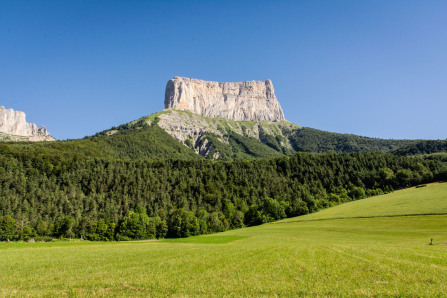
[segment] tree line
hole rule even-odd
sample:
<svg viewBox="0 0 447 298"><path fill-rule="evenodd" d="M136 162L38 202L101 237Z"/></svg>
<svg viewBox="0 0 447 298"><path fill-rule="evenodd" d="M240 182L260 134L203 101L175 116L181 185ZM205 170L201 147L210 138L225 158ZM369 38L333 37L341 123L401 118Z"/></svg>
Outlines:
<svg viewBox="0 0 447 298"><path fill-rule="evenodd" d="M305 214L342 203L392 191L398 189L447 178L447 163L438 159L411 158L382 153L298 153L290 157L245 161L220 162L208 160L162 160L158 161L103 158L89 158L81 155L53 152L30 153L17 147L2 147L0 158L0 240L68 238L81 237L85 239L100 241L181 237L218 232Z"/></svg>

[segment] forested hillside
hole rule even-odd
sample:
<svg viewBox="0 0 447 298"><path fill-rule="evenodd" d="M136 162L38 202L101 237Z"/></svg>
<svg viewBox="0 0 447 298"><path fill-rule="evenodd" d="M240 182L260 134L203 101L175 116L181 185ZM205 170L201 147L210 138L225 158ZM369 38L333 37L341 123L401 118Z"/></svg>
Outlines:
<svg viewBox="0 0 447 298"><path fill-rule="evenodd" d="M407 145L396 150L393 153L397 155L404 156L414 155L431 154L436 153L447 152L447 140L424 140L426 141L415 142L417 143Z"/></svg>
<svg viewBox="0 0 447 298"><path fill-rule="evenodd" d="M217 121L215 134L206 131L197 140L198 144L181 143L158 125L160 118L156 115L142 118L83 139L44 143L0 142L0 240L61 237L80 237L93 240L122 240L161 237L180 237L217 232L257 224L308 213L344 202L363 198L418 184L447 178L447 158L445 154L445 141L420 142L403 140L383 140L324 132L287 123L251 123L226 122L222 119L198 118L190 113L182 113L193 121ZM393 151L400 155L427 154L423 156L406 157L376 152L347 154L336 152ZM237 129L259 131L259 139L238 133ZM200 156L195 150L205 149L213 155ZM295 153L295 150L313 153Z"/></svg>
<svg viewBox="0 0 447 298"><path fill-rule="evenodd" d="M382 139L364 137L350 134L343 134L323 131L311 128L303 127L290 134L289 139L295 151L300 152L313 152L320 153L332 151L341 153L360 152L368 151L369 152L390 152L404 146L409 146L419 141L415 140L404 140Z"/></svg>
<svg viewBox="0 0 447 298"><path fill-rule="evenodd" d="M11 239L26 239L32 237L81 237L93 240L111 240L142 239L158 237L179 237L216 232L239 227L255 225L274 220L304 214L347 201L355 200L405 187L447 178L446 162L403 157L381 153L366 153L344 154L331 153L319 154L299 153L290 158L286 157L248 161L222 162L203 160L162 160L158 161L87 157L91 149L78 146L75 154L67 154L64 142L55 144L47 152L40 146L28 148L24 145L4 144L0 145L0 240Z"/></svg>
<svg viewBox="0 0 447 298"><path fill-rule="evenodd" d="M286 121L278 123L273 122L235 121L218 118L208 118L187 112L173 111L163 111L111 129L81 139L43 143L8 143L17 150L27 150L30 155L44 153L62 153L89 157L125 159L149 159L153 160L168 159L199 159L203 158L227 161L291 156L297 152L303 152L322 153L331 151L340 153L363 152L389 152L403 156L408 155L447 152L446 141L392 140L370 138L347 134L334 133L298 126ZM170 135L178 132L183 134L190 129L194 130L196 135L182 142ZM164 120L164 127L168 121L185 121L185 123L176 124L167 131L158 124L160 117L169 117ZM204 125L212 128L202 130L194 125Z"/></svg>
<svg viewBox="0 0 447 298"><path fill-rule="evenodd" d="M120 132L109 136L104 133L100 133L94 136L81 139L63 141L34 143L24 142L14 142L0 143L0 154L4 154L10 152L18 152L31 158L41 155L46 155L49 159L53 155L65 155L70 158L81 158L92 157L112 159L149 159L153 160L166 159L199 159L203 158L192 150L180 143L156 125L143 125L138 127L128 126L123 126L115 129Z"/></svg>

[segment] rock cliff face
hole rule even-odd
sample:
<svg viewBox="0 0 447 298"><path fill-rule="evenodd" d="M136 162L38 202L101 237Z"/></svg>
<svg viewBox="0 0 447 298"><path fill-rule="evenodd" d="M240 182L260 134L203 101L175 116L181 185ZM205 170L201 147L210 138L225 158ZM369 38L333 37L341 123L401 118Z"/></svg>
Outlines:
<svg viewBox="0 0 447 298"><path fill-rule="evenodd" d="M17 140L42 141L51 141L55 140L49 133L44 126L37 127L37 125L33 123L27 123L25 113L20 111L15 111L12 109L5 109L4 106L0 106L0 132L2 135L3 139L16 141Z"/></svg>
<svg viewBox="0 0 447 298"><path fill-rule="evenodd" d="M263 81L229 82L223 83L180 77L176 77L167 83L165 95L165 108L190 111L197 114L212 118L217 117L239 121L276 121L285 120L282 109L274 93L273 83L269 80Z"/></svg>

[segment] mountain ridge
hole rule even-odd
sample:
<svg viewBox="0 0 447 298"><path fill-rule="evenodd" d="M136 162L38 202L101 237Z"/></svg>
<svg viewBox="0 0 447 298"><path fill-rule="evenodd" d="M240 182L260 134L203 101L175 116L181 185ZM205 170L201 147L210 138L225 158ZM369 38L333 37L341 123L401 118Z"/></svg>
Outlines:
<svg viewBox="0 0 447 298"><path fill-rule="evenodd" d="M297 152L307 152L320 153L332 151L342 153L373 151L377 151L390 153L399 148L416 144L420 140L399 140L371 138L349 134L333 133L300 126L285 120L281 121L238 121L216 117L210 118L187 111L182 111L171 109L167 109L138 119L118 127L103 131L96 135L109 136L125 132L129 133L140 130L145 126L157 126L183 145L199 155L209 159L226 160L234 160L290 156Z"/></svg>
<svg viewBox="0 0 447 298"><path fill-rule="evenodd" d="M341 153L360 152L371 151L376 152L397 153L402 156L414 151L421 146L421 140L390 140L364 137L351 134L343 134L328 132L306 127L302 127L285 120L279 121L238 121L216 117L210 118L187 111L180 111L172 109L167 109L116 127L99 132L94 135L80 139L52 142L38 146L43 146L52 152L69 152L83 156L140 159L191 159L202 158L218 160L242 160L291 156L298 152L322 153L331 151ZM445 144L436 150L416 151L422 153L443 152L447 141L437 141ZM8 134L8 141L28 141L28 137L18 137L12 140Z"/></svg>

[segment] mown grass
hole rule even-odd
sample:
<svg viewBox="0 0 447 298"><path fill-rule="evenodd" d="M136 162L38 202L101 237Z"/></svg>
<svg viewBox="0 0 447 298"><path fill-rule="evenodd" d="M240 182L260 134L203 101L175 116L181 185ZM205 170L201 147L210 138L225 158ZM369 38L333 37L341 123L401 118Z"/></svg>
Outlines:
<svg viewBox="0 0 447 298"><path fill-rule="evenodd" d="M387 194L347 203L312 214L295 218L288 219L285 221L306 220L315 220L341 218L367 217L410 215L447 214L447 183L432 183L424 187L404 189Z"/></svg>
<svg viewBox="0 0 447 298"><path fill-rule="evenodd" d="M24 295L41 296L75 295L80 296L164 296L169 295L186 296L276 296L447 296L447 227L447 215L426 215L422 216L406 216L332 219L299 221L284 221L211 235L159 241L108 243L80 242L70 243L0 243L0 296ZM439 206L447 199L444 184L392 193L380 208L386 211L389 202L411 199L414 205L424 205L430 196L438 196ZM390 209L398 209L397 204L390 204ZM373 201L379 198L370 198L362 202ZM429 245L431 237L435 245Z"/></svg>

